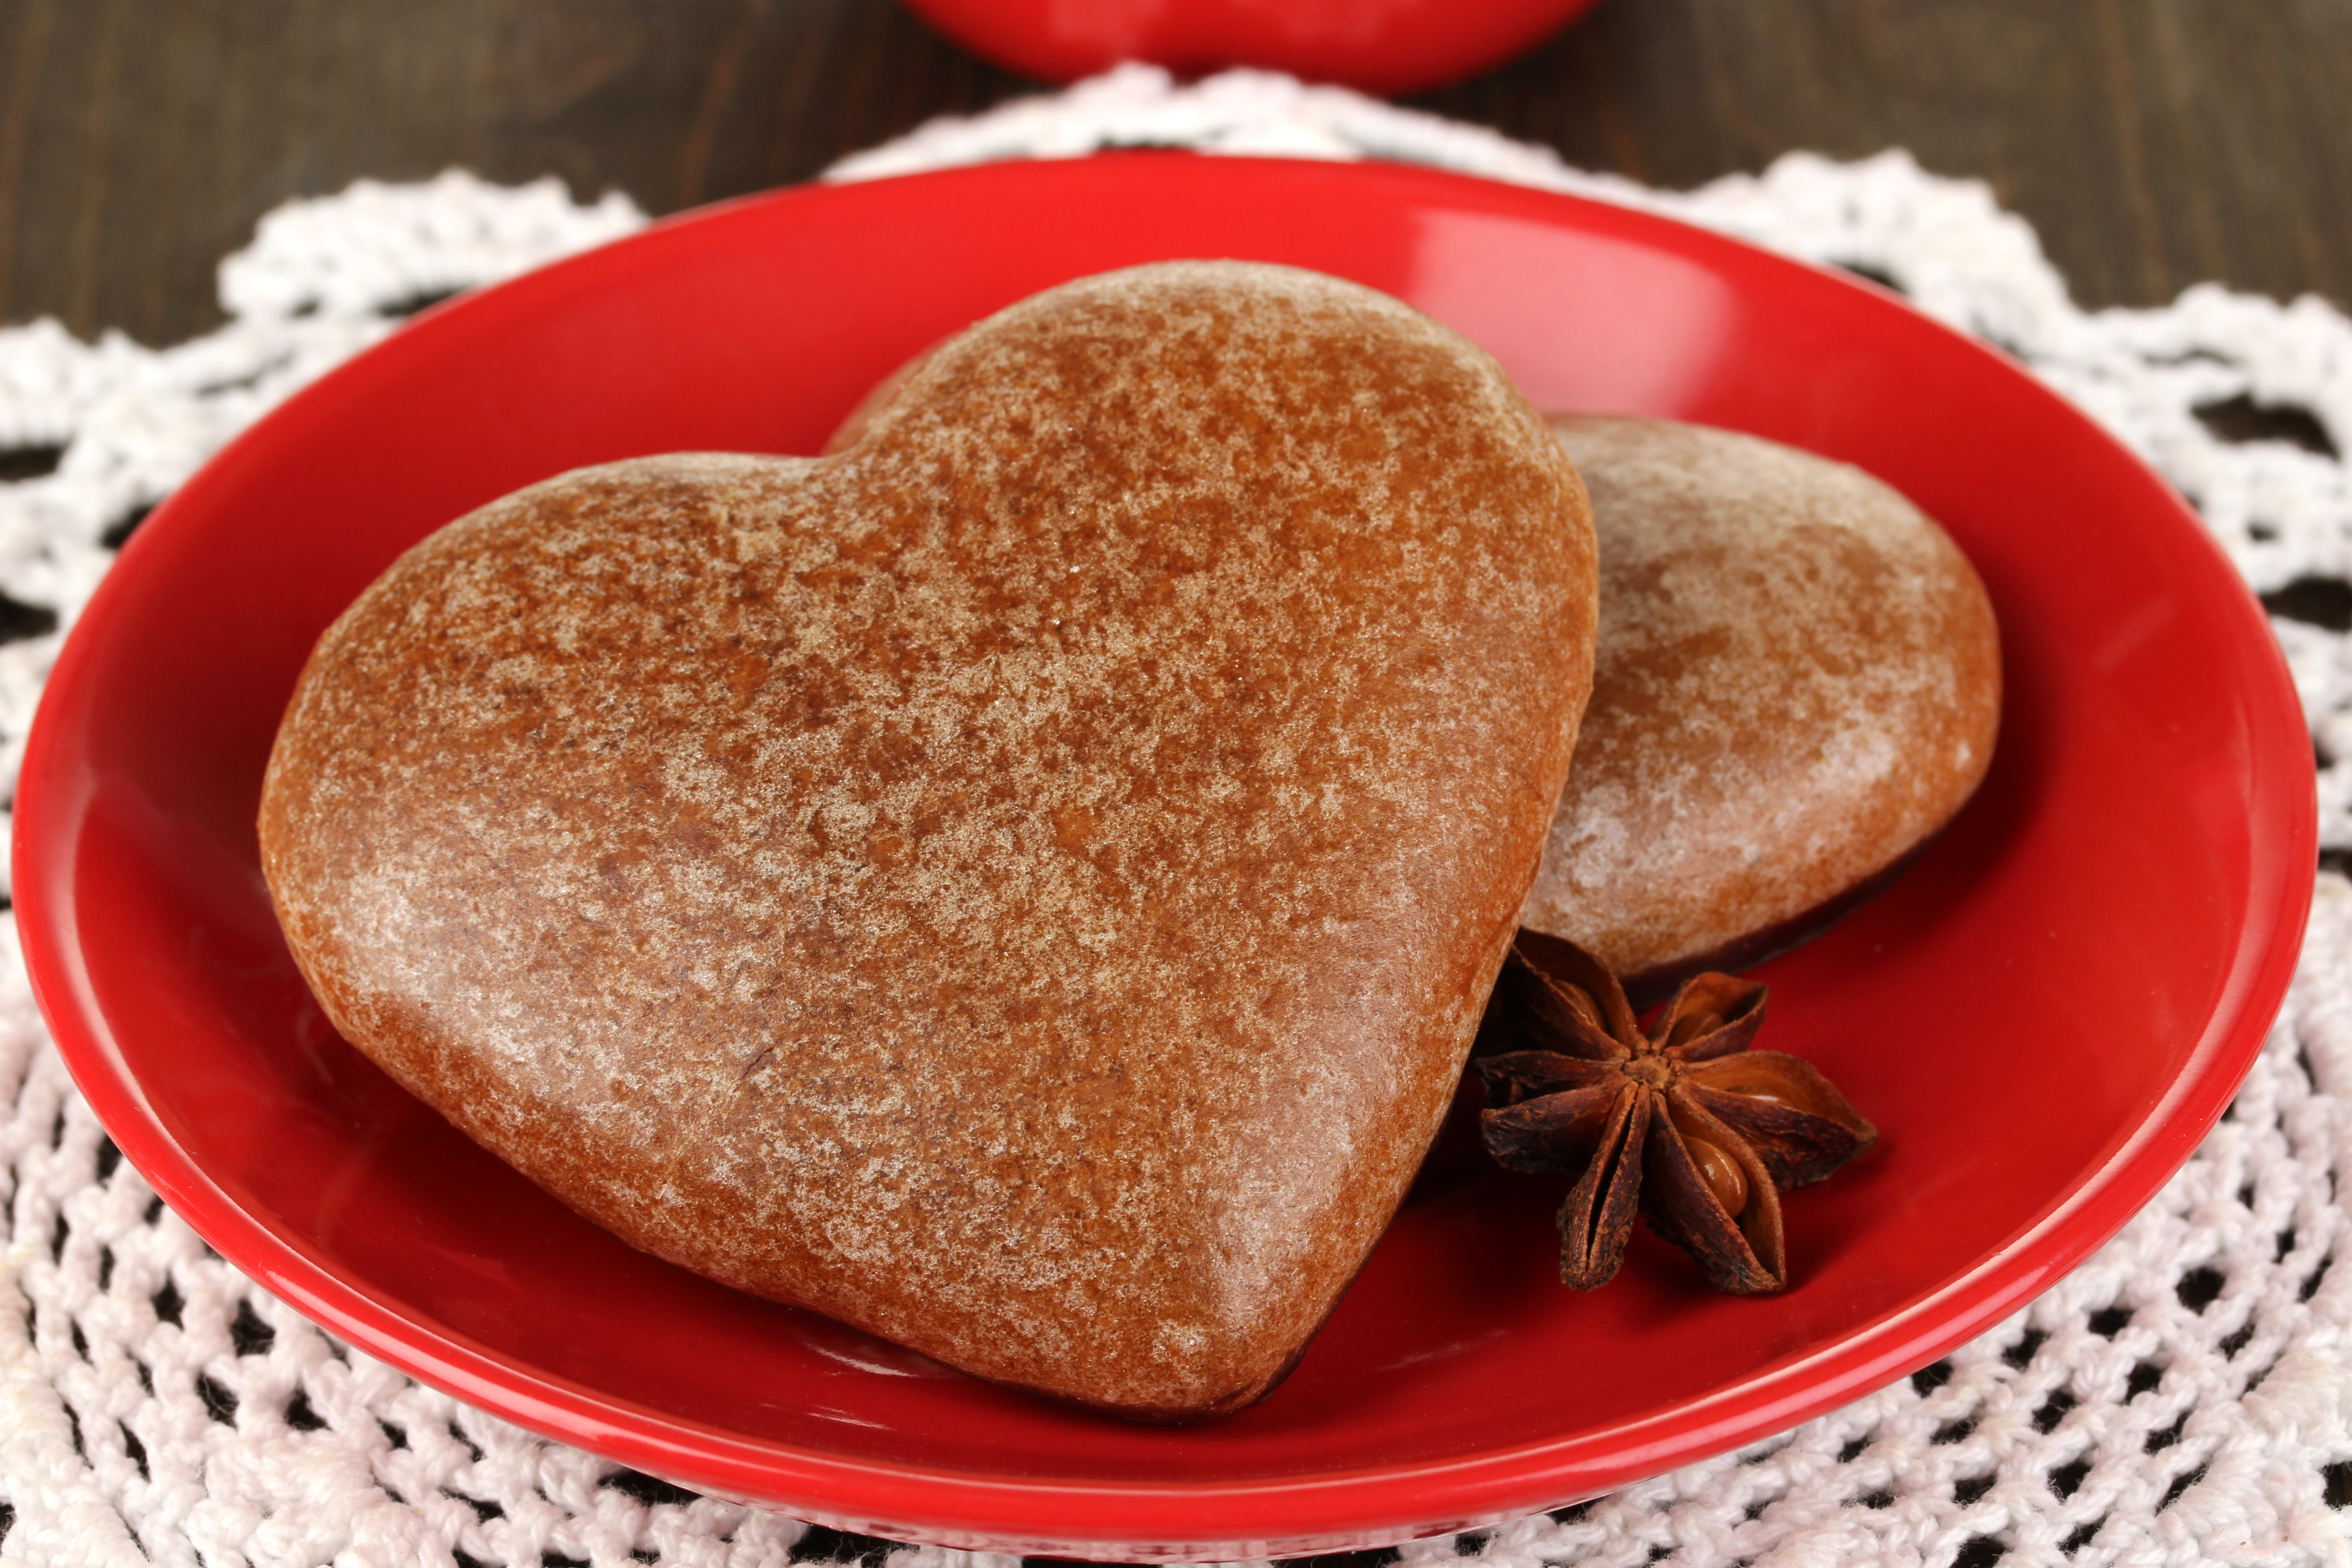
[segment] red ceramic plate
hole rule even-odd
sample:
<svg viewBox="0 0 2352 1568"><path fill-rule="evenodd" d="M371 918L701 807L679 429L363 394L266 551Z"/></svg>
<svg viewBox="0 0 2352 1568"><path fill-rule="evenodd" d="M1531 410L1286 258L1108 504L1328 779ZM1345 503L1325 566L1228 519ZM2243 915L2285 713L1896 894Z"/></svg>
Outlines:
<svg viewBox="0 0 2352 1568"><path fill-rule="evenodd" d="M2315 817L2309 747L2282 661L2255 605L2167 486L2017 367L1872 289L1647 216L1420 170L1146 156L1012 165L762 197L679 221L436 311L284 405L192 479L141 531L78 626L49 684L23 773L14 857L23 933L41 1001L79 1081L128 1157L216 1248L335 1333L480 1406L688 1484L895 1536L1034 1552L1176 1560L1326 1549L1457 1529L1562 1503L1769 1433L1905 1373L2027 1300L2118 1227L2182 1160L2225 1105L2284 994L2311 889ZM1863 465L1948 525L1980 568L2001 617L2010 699L1997 760L1977 801L1894 889L1815 943L1771 964L1770 1046L1813 1058L1885 1132L1871 1156L1788 1204L1795 1288L1770 1300L1713 1297L1675 1253L1642 1240L1612 1288L1583 1297L1552 1282L1555 1183L1472 1170L1406 1210L1293 1378L1258 1408L1192 1430L1133 1427L969 1380L818 1318L739 1296L631 1251L547 1199L391 1085L326 1026L281 947L257 870L253 822L266 748L311 639L401 548L478 502L574 465L687 447L811 453L868 385L915 351L1001 305L1075 275L1171 256L1261 258L1333 271L1400 294L1486 343L1541 405L1669 414L1745 428Z"/></svg>

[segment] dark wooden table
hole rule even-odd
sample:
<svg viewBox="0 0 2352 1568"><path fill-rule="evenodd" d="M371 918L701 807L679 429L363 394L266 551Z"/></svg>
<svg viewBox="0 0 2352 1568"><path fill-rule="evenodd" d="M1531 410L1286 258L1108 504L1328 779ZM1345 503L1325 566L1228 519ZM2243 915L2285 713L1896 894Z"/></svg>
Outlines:
<svg viewBox="0 0 2352 1568"><path fill-rule="evenodd" d="M112 326L152 345L182 340L215 321L212 268L274 204L369 176L413 180L458 163L504 182L557 174L584 196L615 185L656 213L809 176L835 158L945 111L972 111L1034 88L940 41L891 0L0 0L0 321L53 315L84 335ZM2352 2L2310 0L1608 0L1584 22L1514 65L1415 101L1556 147L1575 163L1683 186L1806 147L1845 157L1906 145L1934 171L1982 177L2036 226L2084 304L2157 303L2207 278L2285 298L2308 290L2352 302Z"/></svg>

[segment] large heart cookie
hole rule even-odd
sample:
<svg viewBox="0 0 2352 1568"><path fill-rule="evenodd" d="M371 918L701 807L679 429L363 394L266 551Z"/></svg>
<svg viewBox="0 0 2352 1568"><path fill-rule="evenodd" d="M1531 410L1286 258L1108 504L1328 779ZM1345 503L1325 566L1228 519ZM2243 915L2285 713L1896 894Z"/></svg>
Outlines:
<svg viewBox="0 0 2352 1568"><path fill-rule="evenodd" d="M1012 307L937 351L835 458L654 458L564 475L463 518L402 557L320 641L273 752L260 824L265 868L292 950L337 1026L403 1083L562 1199L643 1248L761 1295L812 1306L980 1374L1150 1418L1196 1417L1248 1404L1295 1360L1387 1224L1445 1108L1550 821L1590 679L1596 566L1581 486L1541 422L1485 354L1390 299L1312 273L1188 262L1085 279Z"/></svg>

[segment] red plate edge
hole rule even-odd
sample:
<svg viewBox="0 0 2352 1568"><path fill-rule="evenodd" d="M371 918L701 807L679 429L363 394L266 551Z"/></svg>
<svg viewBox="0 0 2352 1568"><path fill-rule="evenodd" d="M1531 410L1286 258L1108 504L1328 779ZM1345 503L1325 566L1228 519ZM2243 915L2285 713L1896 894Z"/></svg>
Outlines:
<svg viewBox="0 0 2352 1568"><path fill-rule="evenodd" d="M636 1466L722 1492L770 1497L822 1493L829 1504L793 1510L831 1522L919 1534L945 1543L1160 1557L1199 1555L1200 1513L1213 1511L1220 1543L1265 1553L1307 1552L1496 1521L1576 1499L1769 1433L1829 1409L1945 1352L2041 1292L2135 1214L2216 1121L2259 1048L2293 973L2317 846L2315 792L2257 788L2249 800L2255 842L2277 847L2254 863L2245 935L2231 959L2223 993L2164 1102L2074 1195L1961 1277L1734 1396L1687 1404L1633 1429L1673 1427L1633 1445L1569 1439L1413 1468L1286 1476L1271 1482L1148 1486L1043 1483L856 1463L676 1420L554 1378L516 1374L468 1340L435 1334L423 1350L400 1343L392 1330L424 1338L379 1301L329 1277L291 1242L247 1216L153 1127L140 1086L124 1073L69 932L75 928L68 832L84 803L56 767L59 735L89 662L89 643L69 637L51 675L27 749L13 839L25 949L36 994L83 1090L128 1157L197 1231L283 1299L361 1347L469 1402ZM2265 618L2241 584L2242 612L2267 655L2268 677L2245 692L2248 777L2307 746L2304 720ZM1749 247L1642 213L1415 169L1378 171L1404 186L1475 184L1487 200L1581 207L1601 227L1637 234L1673 231L1682 246ZM2137 458L2128 458L2234 584L2238 577L2194 515ZM196 494L251 456L256 435L247 431L181 490ZM2115 439L2037 382L2049 413L2121 454ZM756 196L735 205L840 199L852 186ZM128 549L144 552L163 544L173 507L169 501ZM1945 1313L1945 1327L1906 1339L1904 1324ZM473 302L460 300L410 329L422 333ZM110 575L92 600L102 610L116 588ZM918 180L972 179L962 170ZM710 221L709 211L670 224Z"/></svg>

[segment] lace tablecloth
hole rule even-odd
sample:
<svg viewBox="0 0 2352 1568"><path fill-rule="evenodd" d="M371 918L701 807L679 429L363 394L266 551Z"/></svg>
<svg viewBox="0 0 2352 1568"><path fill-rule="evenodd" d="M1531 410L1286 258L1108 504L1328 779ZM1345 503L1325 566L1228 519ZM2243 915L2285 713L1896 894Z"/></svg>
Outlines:
<svg viewBox="0 0 2352 1568"><path fill-rule="evenodd" d="M2031 1308L1908 1379L1788 1433L1558 1513L1362 1561L1627 1564L2352 1563L2352 1269L2330 1267L2352 1236L2334 1193L2352 1153L2352 882L2323 869L2301 969L2284 1016L2229 1114L2165 1191L2112 1242ZM0 1283L0 1563L360 1565L765 1564L862 1556L869 1568L945 1568L974 1555L866 1541L690 1493L488 1417L334 1342L218 1259L125 1165L72 1087L32 1006L11 932L0 947L0 1158L8 1205ZM1549 153L1341 92L1240 72L1185 89L1133 67L1055 96L928 128L835 169L845 180L999 157L1076 155L1104 145L1176 144L1221 153L1406 159L1642 205L1885 280L1950 325L1996 342L2097 416L2184 490L2272 610L2311 720L2328 866L2352 850L2352 322L2316 299L2284 305L2202 285L2161 310L2078 310L2024 221L2000 211L1982 185L1928 175L1900 152L1846 165L1793 154L1765 173L1675 195L1568 169ZM551 181L509 191L453 173L419 186L373 185L279 209L220 271L227 327L170 350L76 342L50 321L0 331L0 773L12 785L37 691L63 633L136 521L229 437L301 384L379 338L418 304L630 231L645 219L620 195L580 207Z"/></svg>

